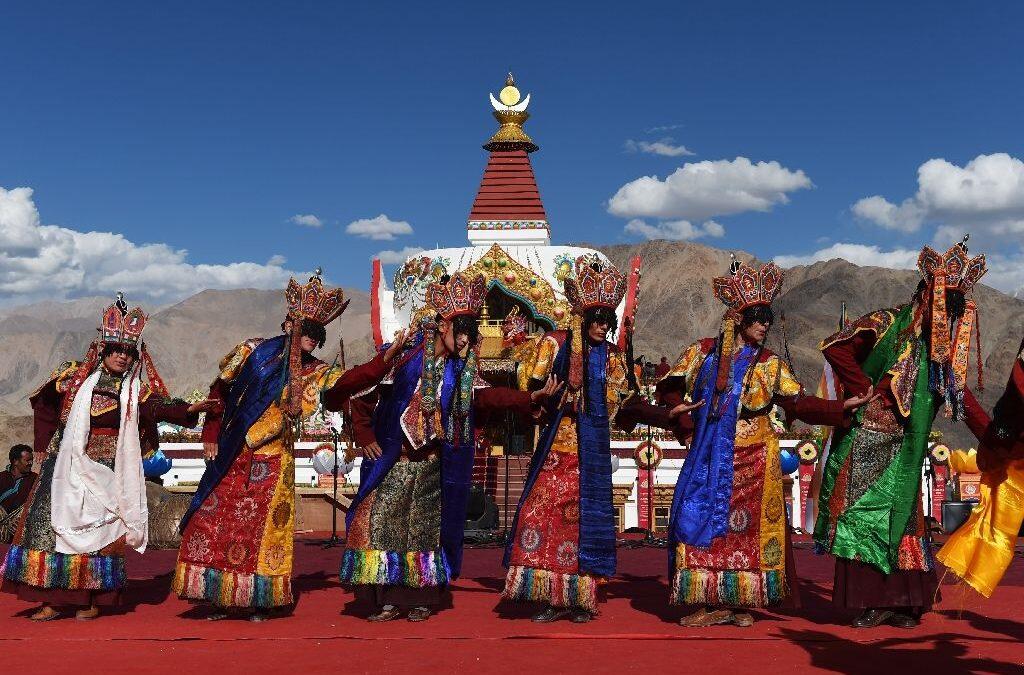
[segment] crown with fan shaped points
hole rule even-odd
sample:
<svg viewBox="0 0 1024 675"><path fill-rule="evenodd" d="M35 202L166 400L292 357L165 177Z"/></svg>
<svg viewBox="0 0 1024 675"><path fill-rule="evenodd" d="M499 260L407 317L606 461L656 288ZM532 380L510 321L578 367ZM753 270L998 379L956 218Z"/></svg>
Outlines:
<svg viewBox="0 0 1024 675"><path fill-rule="evenodd" d="M575 262L575 275L564 280L564 288L566 297L575 312L581 314L594 307L618 308L626 292L628 279L612 264L601 260L597 255L585 255L578 256Z"/></svg>
<svg viewBox="0 0 1024 675"><path fill-rule="evenodd" d="M940 254L929 246L924 246L918 258L918 269L926 281L930 283L940 271L944 276L946 288L959 290L965 294L972 290L974 286L987 271L986 261L984 254L971 258L967 246L969 235L965 235L962 241L955 244L947 250L944 254Z"/></svg>
<svg viewBox="0 0 1024 675"><path fill-rule="evenodd" d="M519 305L514 305L512 309L502 321L502 331L503 339L507 342L518 344L524 340L529 335L529 325L526 316L519 309Z"/></svg>
<svg viewBox="0 0 1024 675"><path fill-rule="evenodd" d="M467 275L462 273L457 273L453 275L443 275L439 281L431 283L427 289L425 297L428 304L444 319L449 320L457 316L464 315L478 317L485 300L487 287L484 276L480 273L471 278Z"/></svg>
<svg viewBox="0 0 1024 675"><path fill-rule="evenodd" d="M730 254L731 259L729 275L713 278L712 283L714 296L734 312L740 312L749 307L760 304L769 306L781 289L783 277L781 269L771 261L758 269L737 260L734 254Z"/></svg>
<svg viewBox="0 0 1024 675"><path fill-rule="evenodd" d="M322 270L318 268L306 284L299 284L294 278L290 279L285 293L288 304L288 316L292 319L307 319L325 326L342 314L348 305L341 288L328 289L324 286L321 276Z"/></svg>
<svg viewBox="0 0 1024 675"><path fill-rule="evenodd" d="M132 346L137 345L148 320L147 316L139 306L129 310L124 300L124 294L118 291L116 302L104 309L99 329L100 335L100 341L104 344L122 344Z"/></svg>

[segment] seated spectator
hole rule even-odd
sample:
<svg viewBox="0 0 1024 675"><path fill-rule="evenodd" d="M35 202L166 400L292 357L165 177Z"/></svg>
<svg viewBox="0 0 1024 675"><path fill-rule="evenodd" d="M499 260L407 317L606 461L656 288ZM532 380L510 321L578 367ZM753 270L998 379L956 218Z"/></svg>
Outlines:
<svg viewBox="0 0 1024 675"><path fill-rule="evenodd" d="M671 369L671 366L668 362L667 357L662 356L659 363L656 368L655 373L655 377L660 381L664 376L668 374Z"/></svg>
<svg viewBox="0 0 1024 675"><path fill-rule="evenodd" d="M9 543L20 519L22 508L28 497L37 475L31 471L32 463L32 447L22 444L16 444L9 451L9 468L0 473L0 543Z"/></svg>

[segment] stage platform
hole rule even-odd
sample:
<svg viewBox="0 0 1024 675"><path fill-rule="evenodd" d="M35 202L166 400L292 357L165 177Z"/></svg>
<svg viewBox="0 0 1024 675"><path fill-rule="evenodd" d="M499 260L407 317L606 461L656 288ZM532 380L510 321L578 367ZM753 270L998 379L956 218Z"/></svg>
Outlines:
<svg viewBox="0 0 1024 675"><path fill-rule="evenodd" d="M41 624L28 621L29 607L9 594L0 594L0 662L4 673L67 672L127 673L172 672L182 675L209 673L513 672L794 673L815 671L846 673L1024 673L1024 561L1019 552L1002 586L989 601L945 579L942 601L916 630L847 628L851 615L834 610L829 601L832 578L832 559L812 554L809 543L798 541L796 554L804 608L758 614L753 628L682 629L676 623L683 610L667 606L666 559L664 549L619 549L619 576L608 584L600 618L583 626L564 621L540 626L529 621L530 608L498 601L503 579L499 548L468 549L463 576L454 586L454 606L417 625L404 620L372 625L361 619L365 611L340 586L336 577L340 548L324 550L309 540L296 541L295 587L299 599L293 615L256 625L242 620L204 621L205 612L168 594L176 551L161 550L130 556L127 604L115 613L87 623L68 618Z"/></svg>

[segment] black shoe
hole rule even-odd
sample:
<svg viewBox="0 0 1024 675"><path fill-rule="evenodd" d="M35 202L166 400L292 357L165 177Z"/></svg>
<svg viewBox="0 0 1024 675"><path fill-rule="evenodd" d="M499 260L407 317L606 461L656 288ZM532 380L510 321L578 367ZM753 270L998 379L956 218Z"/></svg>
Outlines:
<svg viewBox="0 0 1024 675"><path fill-rule="evenodd" d="M911 614L902 612L893 612L887 623L895 627L907 629L914 628L920 625L920 620Z"/></svg>
<svg viewBox="0 0 1024 675"><path fill-rule="evenodd" d="M555 621L569 615L570 611L566 608L558 608L551 606L549 606L536 614L531 619L532 621L538 623L547 623Z"/></svg>
<svg viewBox="0 0 1024 675"><path fill-rule="evenodd" d="M888 621L893 617L894 613L890 610L876 609L867 609L850 624L856 628L871 628L876 627Z"/></svg>
<svg viewBox="0 0 1024 675"><path fill-rule="evenodd" d="M591 621L594 616L589 610L581 608L574 608L572 612L570 620L574 623L587 623Z"/></svg>

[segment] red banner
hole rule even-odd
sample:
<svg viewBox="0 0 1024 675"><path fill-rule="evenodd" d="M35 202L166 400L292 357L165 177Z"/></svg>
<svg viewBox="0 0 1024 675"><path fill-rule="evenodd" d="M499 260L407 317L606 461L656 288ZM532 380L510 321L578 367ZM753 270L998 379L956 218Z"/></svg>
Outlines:
<svg viewBox="0 0 1024 675"><path fill-rule="evenodd" d="M799 483L800 506L801 520L805 520L803 516L803 512L806 507L815 469L815 464L807 464L801 463L798 471ZM793 523L798 526L802 525L799 523Z"/></svg>
<svg viewBox="0 0 1024 675"><path fill-rule="evenodd" d="M932 487L932 516L940 525L942 522L942 503L945 501L947 492L946 485L949 471L948 466L934 465L934 477Z"/></svg>
<svg viewBox="0 0 1024 675"><path fill-rule="evenodd" d="M647 469L640 469L638 473L637 490L638 526L645 529L649 529L650 525L649 517L650 509L650 491L648 479L649 475Z"/></svg>

